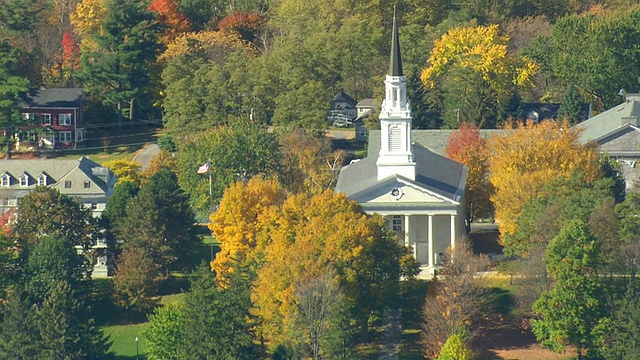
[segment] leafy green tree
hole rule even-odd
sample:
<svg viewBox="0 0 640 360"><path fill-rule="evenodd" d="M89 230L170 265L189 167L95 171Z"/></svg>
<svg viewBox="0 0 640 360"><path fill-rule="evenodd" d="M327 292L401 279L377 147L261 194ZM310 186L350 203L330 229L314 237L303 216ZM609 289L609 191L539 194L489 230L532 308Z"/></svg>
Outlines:
<svg viewBox="0 0 640 360"><path fill-rule="evenodd" d="M143 114L135 114L136 109L149 109L156 95L151 94L155 81L154 77L158 75L154 66L156 58L160 51L159 38L161 27L155 20L154 14L147 9L148 4L135 0L109 0L103 5L107 9L102 22L101 30L90 35L91 39L99 46L95 49L85 48L80 59L81 71L76 73L79 79L90 92L99 96L105 104L116 108L120 120L127 112L129 118L139 117Z"/></svg>
<svg viewBox="0 0 640 360"><path fill-rule="evenodd" d="M184 305L181 302L171 303L155 309L153 314L148 315L149 325L145 331L144 336L147 340L147 358L154 360L181 360L178 351L182 342L182 335L184 320L183 312Z"/></svg>
<svg viewBox="0 0 640 360"><path fill-rule="evenodd" d="M196 40L191 40L199 46L189 47L186 54L179 55L169 60L162 74L162 79L166 94L163 101L165 127L174 138L179 145L184 139L193 137L194 133L210 129L215 126L233 122L234 117L249 118L252 107L259 111L260 106L255 104L252 95L249 62L250 51L236 38L223 35L218 32L212 45Z"/></svg>
<svg viewBox="0 0 640 360"><path fill-rule="evenodd" d="M452 334L447 340L443 346L437 359L440 360L471 360L473 357L472 351L469 349L462 336L458 334Z"/></svg>
<svg viewBox="0 0 640 360"><path fill-rule="evenodd" d="M79 296L86 296L89 284L84 265L84 257L78 254L74 246L59 234L42 237L30 252L23 270L22 281L25 291L29 296L32 303L41 304L46 298L50 297L61 281L65 281L75 292Z"/></svg>
<svg viewBox="0 0 640 360"><path fill-rule="evenodd" d="M572 173L570 177L556 179L543 188L540 195L532 199L526 204L517 220L518 228L514 234L507 234L504 238L505 254L512 255L526 255L530 249L539 246L545 246L555 237L566 224L575 219L587 222L591 213L605 200L613 196L614 181L610 179L603 179L590 184L585 181L585 175L579 171Z"/></svg>
<svg viewBox="0 0 640 360"><path fill-rule="evenodd" d="M111 345L100 330L95 326L94 321L90 316L89 310L84 302L78 298L78 294L66 281L57 281L49 297L45 299L37 313L37 327L42 343L40 350L40 358L77 360L86 359L105 359L108 350Z"/></svg>
<svg viewBox="0 0 640 360"><path fill-rule="evenodd" d="M583 109L583 101L575 85L571 85L565 93L562 100L561 106L558 112L558 118L563 119L567 119L570 124L574 125L582 121L587 119L587 115Z"/></svg>
<svg viewBox="0 0 640 360"><path fill-rule="evenodd" d="M96 219L92 216L91 209L85 207L68 196L61 194L57 189L41 186L20 199L18 203L18 218L12 229L16 244L23 253L23 259L27 259L29 249L34 246L45 236L57 234L68 241L74 246L81 246L87 253L100 235ZM85 257L85 271L90 271L90 260Z"/></svg>
<svg viewBox="0 0 640 360"><path fill-rule="evenodd" d="M567 345L574 345L578 352L578 359L583 359L583 350L588 350L590 355L595 355L604 341L603 335L608 323L606 301L606 290L602 281L597 272L602 268L603 260L599 242L593 236L584 222L580 220L574 220L566 225L548 246L544 261L550 276L556 281L553 290L544 293L533 306L533 310L537 317L533 322L533 332L542 345L561 352Z"/></svg>
<svg viewBox="0 0 640 360"><path fill-rule="evenodd" d="M40 350L41 341L36 326L36 309L31 306L18 287L9 291L7 300L0 305L0 318L2 321L0 324L0 358L5 359L27 360L37 358Z"/></svg>
<svg viewBox="0 0 640 360"><path fill-rule="evenodd" d="M257 349L254 343L255 337L252 330L252 321L253 317L250 312L252 306L250 295L252 276L238 267L228 278L228 282L221 283L207 265L201 265L191 278L191 289L185 298L183 313L184 317L182 343L179 350L180 358L191 359L255 359L257 355Z"/></svg>
<svg viewBox="0 0 640 360"><path fill-rule="evenodd" d="M126 215L126 208L129 201L134 198L140 189L138 185L135 182L128 181L120 183L114 190L113 194L108 199L104 210L101 215L103 224L107 229L117 229L119 223Z"/></svg>
<svg viewBox="0 0 640 360"><path fill-rule="evenodd" d="M525 53L541 65L542 69L555 79L559 80L559 85L566 88L573 84L579 88L584 95L589 97L592 102L601 102L606 110L621 101L617 94L621 88L628 89L637 89L640 71L636 65L640 56L636 50L639 44L640 8L635 7L628 11L622 11L603 16L587 15L574 15L561 18L554 26L550 37L534 40Z"/></svg>
<svg viewBox="0 0 640 360"><path fill-rule="evenodd" d="M211 211L211 204L217 204L222 196L224 189L237 181L246 181L258 174L269 176L277 175L280 170L279 160L280 154L277 138L274 134L268 132L266 127L256 123L243 121L238 121L230 125L210 130L200 134L191 141L181 146L178 156L177 172L180 185L190 197L192 205L198 214L203 217L209 215ZM211 168L208 174L197 174L198 167L206 163L211 163ZM212 181L210 185L209 181L209 175ZM211 184L211 198L209 195Z"/></svg>

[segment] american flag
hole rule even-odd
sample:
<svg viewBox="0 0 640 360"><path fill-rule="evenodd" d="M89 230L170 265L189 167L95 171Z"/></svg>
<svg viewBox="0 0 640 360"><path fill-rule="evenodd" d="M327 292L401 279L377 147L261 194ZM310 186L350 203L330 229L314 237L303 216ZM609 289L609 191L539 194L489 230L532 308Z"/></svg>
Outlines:
<svg viewBox="0 0 640 360"><path fill-rule="evenodd" d="M207 162L207 163L199 167L197 171L198 174L202 174L207 173L210 169L211 165L210 162Z"/></svg>

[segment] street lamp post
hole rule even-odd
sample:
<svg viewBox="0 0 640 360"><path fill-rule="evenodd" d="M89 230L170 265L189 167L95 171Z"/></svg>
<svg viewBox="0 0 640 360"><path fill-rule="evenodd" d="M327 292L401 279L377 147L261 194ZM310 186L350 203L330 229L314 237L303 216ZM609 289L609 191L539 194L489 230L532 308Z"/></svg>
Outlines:
<svg viewBox="0 0 640 360"><path fill-rule="evenodd" d="M139 358L139 338L137 337L135 337L136 347L136 360L140 359Z"/></svg>

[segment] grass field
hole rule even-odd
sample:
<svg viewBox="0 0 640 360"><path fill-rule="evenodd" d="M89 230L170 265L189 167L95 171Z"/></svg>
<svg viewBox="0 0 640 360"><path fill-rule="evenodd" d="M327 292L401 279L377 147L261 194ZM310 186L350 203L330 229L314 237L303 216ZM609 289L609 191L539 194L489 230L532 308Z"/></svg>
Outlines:
<svg viewBox="0 0 640 360"><path fill-rule="evenodd" d="M145 323L109 326L102 328L105 334L109 336L112 344L110 351L114 353L117 359L136 359L137 354L142 360L146 351L146 340L142 334L147 325L146 321ZM138 338L138 342L135 342L136 338Z"/></svg>

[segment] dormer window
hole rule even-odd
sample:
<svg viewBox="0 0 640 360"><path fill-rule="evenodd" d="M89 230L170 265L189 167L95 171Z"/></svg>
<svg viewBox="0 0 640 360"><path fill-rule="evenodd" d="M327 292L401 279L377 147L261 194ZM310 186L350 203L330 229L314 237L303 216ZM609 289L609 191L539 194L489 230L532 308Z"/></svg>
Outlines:
<svg viewBox="0 0 640 360"><path fill-rule="evenodd" d="M27 173L23 173L20 177L19 179L20 185L24 187L29 186L29 176Z"/></svg>
<svg viewBox="0 0 640 360"><path fill-rule="evenodd" d="M7 173L5 173L0 176L0 185L3 187L7 187L11 186L11 176Z"/></svg>
<svg viewBox="0 0 640 360"><path fill-rule="evenodd" d="M47 175L43 173L39 175L37 179L37 184L40 186L46 186L47 184Z"/></svg>

